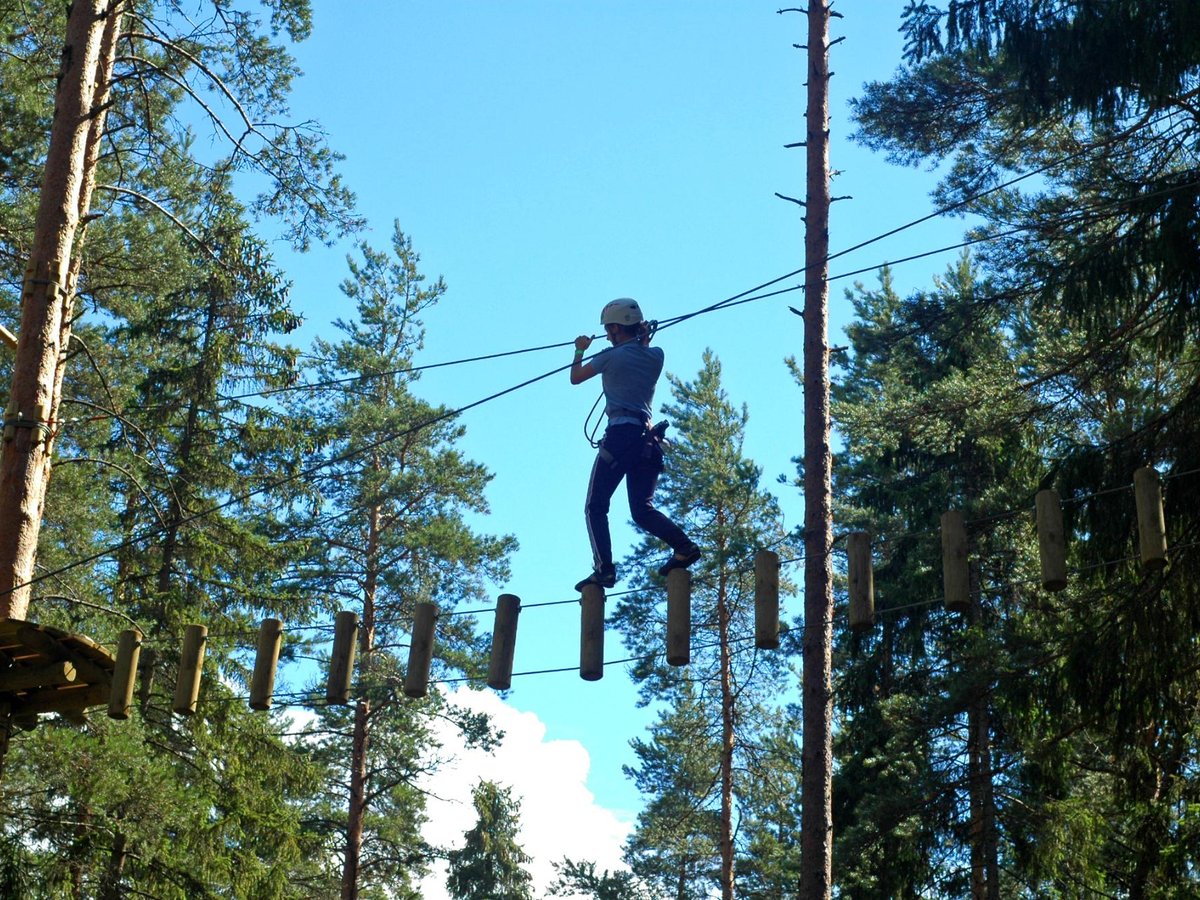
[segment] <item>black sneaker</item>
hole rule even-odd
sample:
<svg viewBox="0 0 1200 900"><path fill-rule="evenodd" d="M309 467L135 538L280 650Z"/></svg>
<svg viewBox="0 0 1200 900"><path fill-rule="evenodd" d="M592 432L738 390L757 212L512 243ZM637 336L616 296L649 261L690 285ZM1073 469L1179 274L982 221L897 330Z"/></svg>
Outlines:
<svg viewBox="0 0 1200 900"><path fill-rule="evenodd" d="M681 568L685 569L701 558L702 554L700 549L696 545L692 544L686 548L673 554L658 570L659 575L665 577L670 571Z"/></svg>
<svg viewBox="0 0 1200 900"><path fill-rule="evenodd" d="M590 584L599 586L605 588L610 588L614 586L617 580L615 566L610 564L601 567L599 571L594 571L575 585L576 590L582 591L584 587Z"/></svg>

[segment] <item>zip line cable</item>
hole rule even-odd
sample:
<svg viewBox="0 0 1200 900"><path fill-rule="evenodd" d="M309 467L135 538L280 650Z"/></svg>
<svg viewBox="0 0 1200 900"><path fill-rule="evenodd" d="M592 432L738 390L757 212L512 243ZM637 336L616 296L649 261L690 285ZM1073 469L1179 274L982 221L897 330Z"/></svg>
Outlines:
<svg viewBox="0 0 1200 900"><path fill-rule="evenodd" d="M324 381L262 389L238 394L221 394L219 400L230 401L269 397L279 394L316 390L380 378L503 358L571 346L573 341L559 342L365 374L359 374ZM805 273L809 267L805 266L692 312L658 320L658 329L670 327L705 314L803 290L806 285L800 284L764 293L759 292L780 282ZM1001 239L1044 227L1044 223L1014 226L1002 231L985 233L934 249L828 276L823 280L828 283L876 271L885 266L894 266ZM1043 169L1016 178L980 194L944 208L826 257L827 262L858 250L978 199L993 191L1001 189L1045 170ZM1116 199L1078 210L1059 223L1085 219L1088 214L1159 196L1166 196L1200 184L1200 179L1130 199ZM495 398L490 397L459 409L460 413ZM143 411L172 408L167 405L141 407ZM996 297L988 297L976 302L990 304ZM908 337L921 333L914 329ZM906 336L900 335L893 339L898 341ZM540 377L549 377L560 369ZM121 415L111 411L109 415Z"/></svg>
<svg viewBox="0 0 1200 900"><path fill-rule="evenodd" d="M182 517L173 524L177 527L184 526L256 497L297 480L310 478L328 468L381 448L392 442L458 416L465 412L571 368L569 363L468 404L435 416L399 432L392 433L333 457L300 469L293 473L273 480L261 486L233 496L228 499ZM98 560L124 549L134 546L163 532L164 528L160 526L150 528L87 556L34 576L22 584L15 586L5 593L34 584Z"/></svg>
<svg viewBox="0 0 1200 900"><path fill-rule="evenodd" d="M1122 565L1139 559L1141 554L1133 553L1119 558L1090 563L1068 570L1068 575L1082 575L1105 568ZM876 606L875 615L884 615L916 608L941 604L945 599L939 596L926 600L918 601L899 606ZM221 632L208 632L208 640L255 641L259 635L255 629ZM92 607L124 618L137 628L137 623L119 611L62 595L48 595L39 600L55 600ZM1032 577L994 585L990 588L980 587L971 590L970 594L975 596L994 592L1005 586L1040 585L1040 578ZM451 609L438 612L438 618L480 615L497 612L497 606L460 610ZM519 610L581 604L581 598L562 600L520 603ZM330 633L334 629L328 623L285 627L286 634L305 632ZM659 588L656 584L606 593L605 599L649 593ZM966 524L986 524L1013 517L1007 514L970 520ZM1171 546L1173 553L1200 547L1200 540ZM744 567L725 574L735 576L746 576L753 573L753 567ZM900 535L883 536L882 540L895 540L899 537L936 532L934 528L929 532L905 532ZM1097 492L1079 500L1130 489L1126 487ZM780 561L780 568L804 560L804 555ZM693 582L693 586L712 586L712 579L701 578ZM143 640L143 646L162 646L161 638ZM402 643L374 649L403 648L410 646ZM834 547L826 556L840 555L840 548ZM836 624L836 617L818 624ZM1019 508L1016 513L1029 513L1031 508ZM1198 469L1173 477L1200 473ZM701 627L708 627L713 623L709 620L701 623Z"/></svg>
<svg viewBox="0 0 1200 900"><path fill-rule="evenodd" d="M924 223L957 211L992 194L1118 143L1138 131L1169 118L1170 112L1155 119L1149 119L1103 141L1086 147L987 189L936 209L927 214L829 255L824 258L826 263L873 245ZM310 390L362 381L372 377L382 377L460 365L570 346L572 341L560 342L380 372L373 375L358 375L307 384L283 386L235 395L221 395L222 400L237 400L268 396L295 391ZM746 296L806 272L809 267L804 266L693 312L662 320L660 327L677 324L703 314L743 303ZM892 261L886 261L883 265L900 264L984 241L1000 238L1034 227L1028 226ZM879 264L828 278L831 281L879 270ZM1139 200L1183 189L1187 184L1135 198ZM1128 200L1115 200L1088 208L1094 210L1132 201ZM761 299L790 291L803 289L803 285L764 295ZM167 407L145 407L149 409Z"/></svg>

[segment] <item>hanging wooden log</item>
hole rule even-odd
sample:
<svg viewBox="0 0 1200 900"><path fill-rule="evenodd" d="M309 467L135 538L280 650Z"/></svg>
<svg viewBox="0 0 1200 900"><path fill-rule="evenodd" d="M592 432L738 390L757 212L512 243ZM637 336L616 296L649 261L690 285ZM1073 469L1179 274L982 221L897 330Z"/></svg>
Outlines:
<svg viewBox="0 0 1200 900"><path fill-rule="evenodd" d="M1049 591L1061 591L1068 585L1067 575L1065 533L1060 497L1055 490L1047 489L1038 492L1035 498L1036 520L1042 580L1042 586Z"/></svg>
<svg viewBox="0 0 1200 900"><path fill-rule="evenodd" d="M511 681L520 602L520 598L511 594L501 594L498 600L493 631L487 685L496 690L508 690L511 686Z"/></svg>
<svg viewBox="0 0 1200 900"><path fill-rule="evenodd" d="M427 693L434 647L436 621L438 613L437 606L430 602L418 602L415 609L409 658L404 685L404 693L411 698L423 698Z"/></svg>
<svg viewBox="0 0 1200 900"><path fill-rule="evenodd" d="M283 629L283 621L277 618L265 618L260 625L255 663L251 681L249 707L255 710L269 710L271 707L278 660L281 648Z"/></svg>
<svg viewBox="0 0 1200 900"><path fill-rule="evenodd" d="M690 662L691 605L691 575L686 569L676 568L669 572L666 579L667 591L667 649L666 656L668 664L674 666L684 666Z"/></svg>
<svg viewBox="0 0 1200 900"><path fill-rule="evenodd" d="M605 597L603 588L598 585L589 584L582 587L581 612L581 632L580 675L583 680L593 681L601 679L603 675L604 653L604 607Z"/></svg>
<svg viewBox="0 0 1200 900"><path fill-rule="evenodd" d="M941 534L943 558L944 601L947 611L964 613L969 610L969 575L967 531L963 514L958 510L950 510L941 515Z"/></svg>
<svg viewBox="0 0 1200 900"><path fill-rule="evenodd" d="M871 538L867 532L860 531L847 534L849 608L848 615L850 628L857 632L870 630L873 626L875 619Z"/></svg>
<svg viewBox="0 0 1200 900"><path fill-rule="evenodd" d="M779 648L779 584L780 562L778 554L769 550L761 549L756 552L754 561L755 581L755 646L759 649L770 650Z"/></svg>
<svg viewBox="0 0 1200 900"><path fill-rule="evenodd" d="M120 632L108 706L108 717L117 720L127 720L130 716L142 641L142 634L133 628Z"/></svg>
<svg viewBox="0 0 1200 900"><path fill-rule="evenodd" d="M201 680L207 637L207 627L199 624L186 625L172 710L177 714L190 716L195 713Z"/></svg>
<svg viewBox="0 0 1200 900"><path fill-rule="evenodd" d="M354 611L342 610L335 616L334 639L330 661L326 700L330 705L347 705L350 700L351 689L357 644L358 616Z"/></svg>
<svg viewBox="0 0 1200 900"><path fill-rule="evenodd" d="M1161 484L1158 472L1153 467L1147 466L1136 470L1134 474L1134 486L1139 532L1139 540L1141 563L1145 570L1159 570L1167 565L1167 546Z"/></svg>

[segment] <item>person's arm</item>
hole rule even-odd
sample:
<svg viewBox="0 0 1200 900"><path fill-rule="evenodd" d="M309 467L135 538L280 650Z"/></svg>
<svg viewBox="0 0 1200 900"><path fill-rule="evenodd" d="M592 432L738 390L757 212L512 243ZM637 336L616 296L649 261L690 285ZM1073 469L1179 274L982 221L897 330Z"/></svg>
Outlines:
<svg viewBox="0 0 1200 900"><path fill-rule="evenodd" d="M570 378L571 384L576 385L585 381L597 374L591 363L583 363L583 357L592 342L591 336L581 335L575 339L575 347L574 356L570 372Z"/></svg>

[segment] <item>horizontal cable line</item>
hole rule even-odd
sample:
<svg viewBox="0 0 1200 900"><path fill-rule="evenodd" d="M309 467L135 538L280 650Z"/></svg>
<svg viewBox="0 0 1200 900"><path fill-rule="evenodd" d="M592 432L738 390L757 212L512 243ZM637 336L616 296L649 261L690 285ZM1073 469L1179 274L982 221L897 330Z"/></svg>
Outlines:
<svg viewBox="0 0 1200 900"><path fill-rule="evenodd" d="M83 606L125 619L141 631L146 632L131 617L115 609L85 600L60 594L43 595L37 600L56 601ZM1034 512L1035 507L1022 506L965 521L966 526L991 524ZM911 537L937 534L941 528L932 527L928 529L871 534L872 544L892 542ZM1064 505L1072 505L1116 493L1125 493L1132 490L1132 483L1061 499ZM461 610L453 609L438 612L438 616L452 617L478 615L496 612L497 606ZM519 610L566 605L578 605L582 598L527 603L521 600ZM662 589L655 585L646 585L604 594L606 599L627 596ZM304 631L328 633L334 629L332 624L307 624L289 628L285 622L285 632L290 633ZM754 563L746 563L725 573L727 577L748 576L754 572ZM257 636L257 631L243 631L230 633L213 633L206 636L211 640L240 636ZM1162 478L1164 485L1179 478L1200 474L1200 467L1168 475ZM836 545L849 533L844 532L836 536L826 556L845 556L845 550ZM1080 574L1091 569L1119 564L1138 557L1134 556L1101 562L1075 572ZM779 560L779 569L805 560L807 556L801 555ZM697 586L713 586L713 578L720 577L714 573L712 578L697 579L693 584ZM1188 544L1169 548L1173 550L1189 549L1196 545Z"/></svg>
<svg viewBox="0 0 1200 900"><path fill-rule="evenodd" d="M1067 576L1082 575L1098 569L1120 565L1138 560L1141 554L1135 553L1126 556L1094 563L1068 570ZM1001 586L1040 585L1040 577L1007 581L991 588L975 588L969 592L969 596L983 596ZM924 601L920 601L902 606L875 606L876 615L942 603L944 598L939 597ZM258 632L253 630L231 632L209 633L206 637L210 640L227 640L234 638L257 639ZM581 599L576 599L528 603L521 602L519 610L566 605L580 605ZM333 630L331 625L306 625L290 627L284 622L284 635L302 631L329 632ZM496 611L497 607L463 610L450 610L438 613L438 617L450 617L458 615L478 615ZM605 593L605 599L666 589L651 585L619 592ZM1200 541L1168 546L1168 554L1200 547ZM166 645L165 639L143 640L142 647L158 647ZM372 649L409 648L408 644L401 643ZM732 575L747 575L751 570L733 570ZM72 602L79 602L63 596L57 596L50 598ZM706 579L695 581L694 585L712 584ZM836 623L836 619L826 620L822 624ZM710 627L705 623L701 623L701 627Z"/></svg>
<svg viewBox="0 0 1200 900"><path fill-rule="evenodd" d="M235 395L221 395L221 400L239 400L297 391L313 390L377 378L447 367L572 346L572 340L403 368L297 385L283 386ZM824 264L882 241L916 226L959 210L992 194L1104 148L1126 136L1122 135L1084 149L973 195L937 209L925 215L825 257ZM804 266L698 310L664 320L659 327L668 327L703 314L803 289L803 284L754 297L746 296L806 272L812 266ZM881 265L896 265L1009 236L1041 226L1029 225L966 240L959 243L827 277L825 281L830 282L878 270ZM1131 199L1120 199L1077 210L1071 218L1080 219L1088 213L1130 203ZM1135 198L1139 200L1169 194L1189 186L1184 184ZM144 409L171 408L166 405ZM1138 127L1145 127L1154 122L1148 122Z"/></svg>

